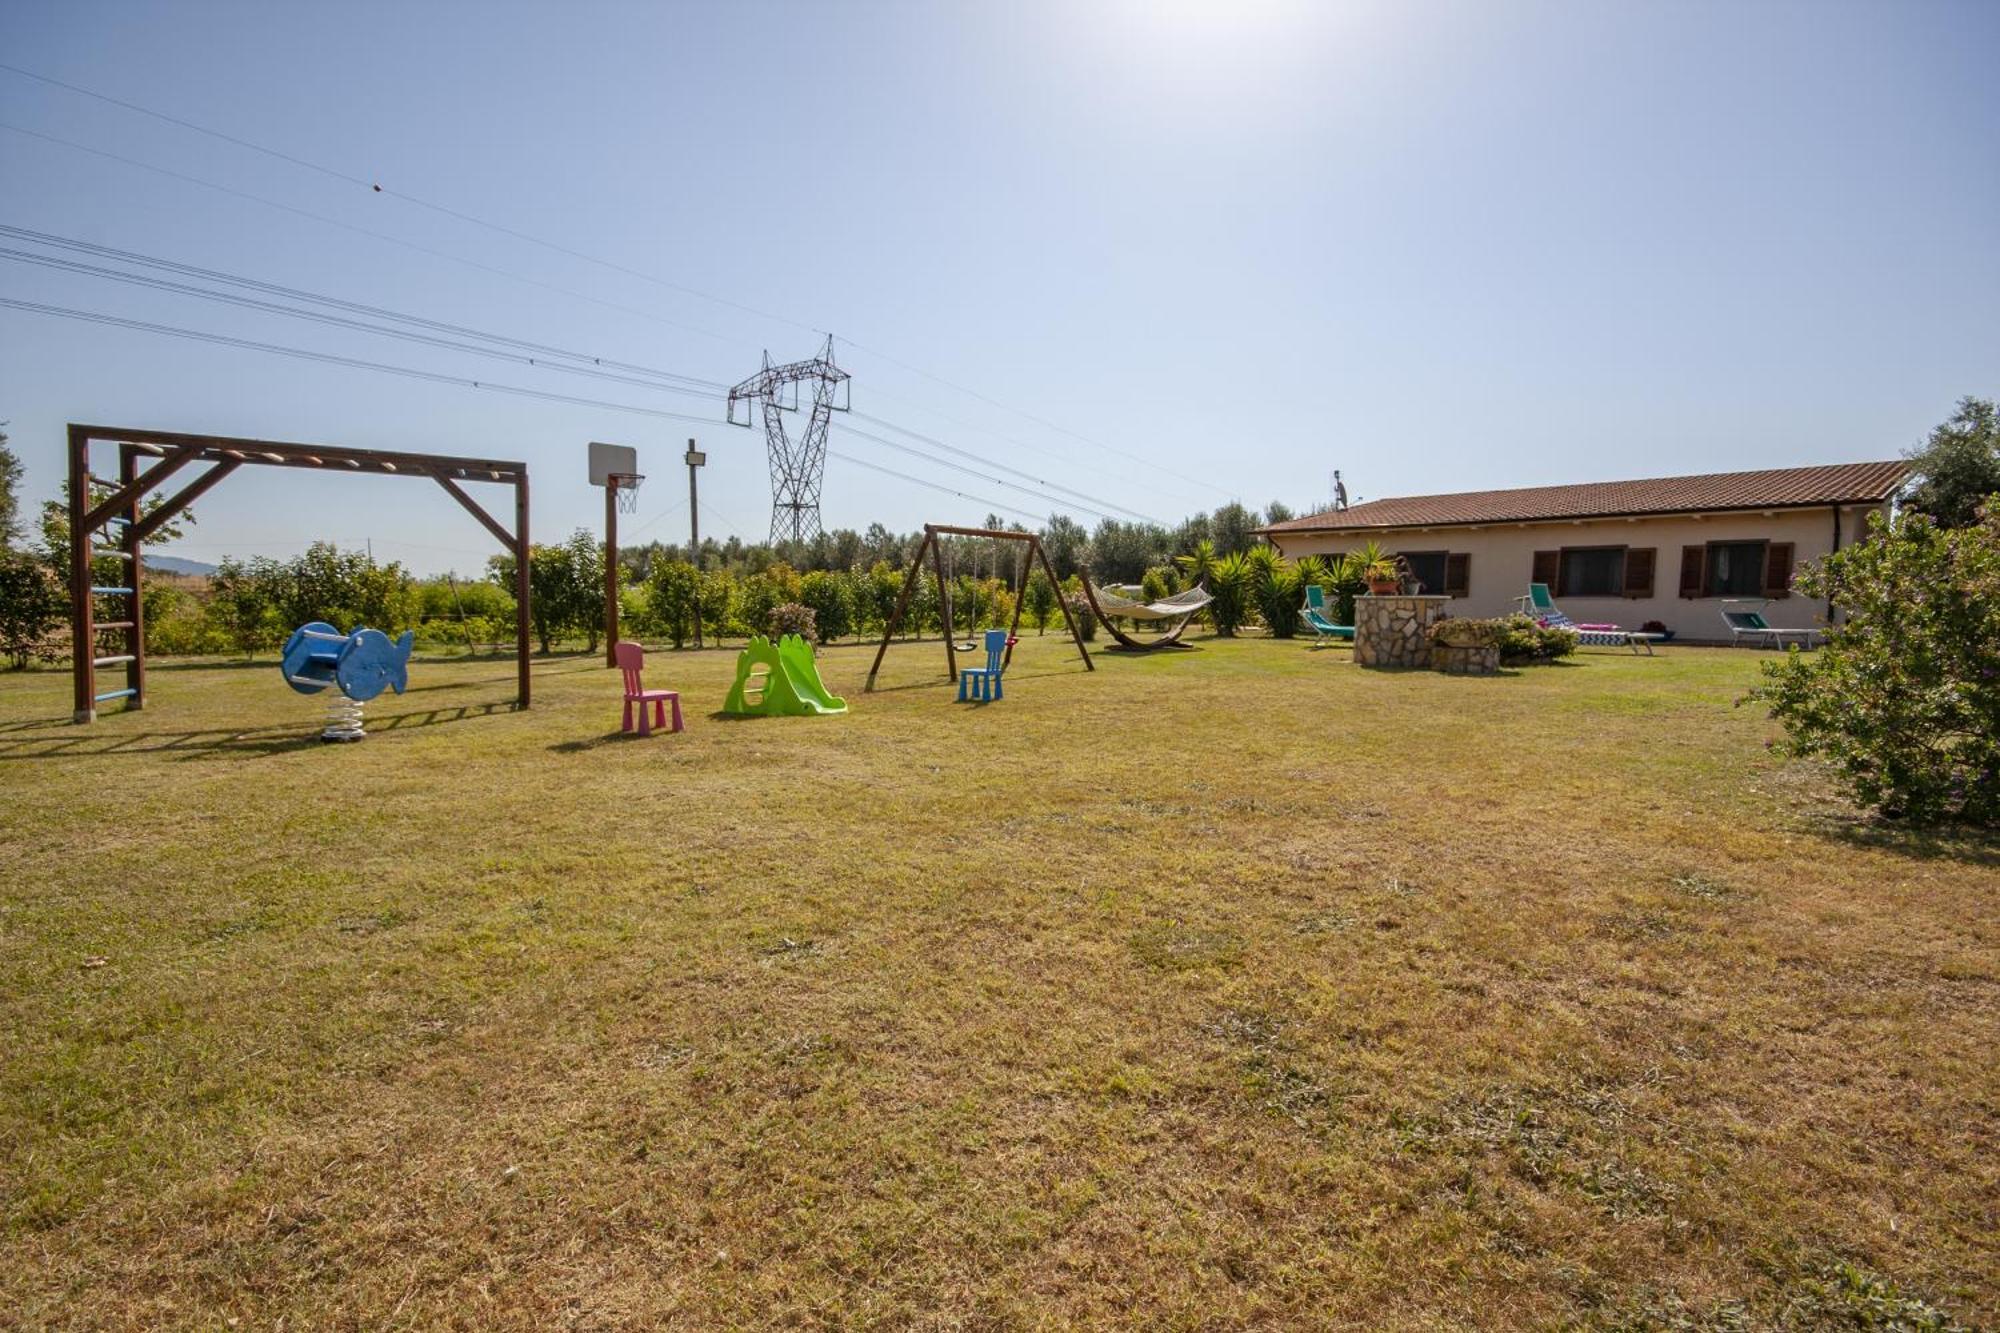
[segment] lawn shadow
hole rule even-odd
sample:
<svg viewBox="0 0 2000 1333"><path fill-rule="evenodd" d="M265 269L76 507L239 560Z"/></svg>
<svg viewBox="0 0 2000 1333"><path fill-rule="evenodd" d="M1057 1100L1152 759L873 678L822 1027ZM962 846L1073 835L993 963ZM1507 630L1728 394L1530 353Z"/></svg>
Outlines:
<svg viewBox="0 0 2000 1333"><path fill-rule="evenodd" d="M2000 834L1969 828L1949 828L1901 826L1879 817L1827 813L1814 815L1808 822L1823 836L1858 847L1887 852L1918 860L1939 860L1974 866L2000 867Z"/></svg>
<svg viewBox="0 0 2000 1333"><path fill-rule="evenodd" d="M226 755L257 756L279 754L321 746L316 721L302 718L300 725L119 734L80 730L74 735L44 735L0 740L0 762L163 753L189 759ZM511 701L426 709L364 718L370 736L476 719L497 713L517 711L517 705Z"/></svg>
<svg viewBox="0 0 2000 1333"><path fill-rule="evenodd" d="M595 736L553 743L545 747L550 753L571 754L588 752L604 746L630 742L650 741L675 734L670 727L656 727L649 733L641 733L635 729L631 731L614 730Z"/></svg>

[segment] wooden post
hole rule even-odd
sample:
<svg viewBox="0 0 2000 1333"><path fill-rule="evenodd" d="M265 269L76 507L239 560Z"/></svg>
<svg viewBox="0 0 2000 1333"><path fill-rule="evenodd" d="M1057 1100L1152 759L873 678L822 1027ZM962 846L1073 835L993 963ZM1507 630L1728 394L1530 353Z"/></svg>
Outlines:
<svg viewBox="0 0 2000 1333"><path fill-rule="evenodd" d="M89 534L84 521L89 509L89 439L73 425L68 434L69 525L69 562L73 667L73 722L82 724L94 721L95 672L91 558Z"/></svg>
<svg viewBox="0 0 2000 1333"><path fill-rule="evenodd" d="M883 638L873 662L863 692L871 692L880 666L895 630L899 627L915 585L920 578L925 550L932 543L933 537L928 528L915 553L892 613L887 622Z"/></svg>
<svg viewBox="0 0 2000 1333"><path fill-rule="evenodd" d="M617 478L613 477L607 482L605 490L606 553L604 622L606 666L617 666L615 646L618 635L619 605L618 601Z"/></svg>
<svg viewBox="0 0 2000 1333"><path fill-rule="evenodd" d="M955 637L950 590L946 582L941 541L937 537L931 525L926 525L927 536L931 539L932 555L939 586L941 624L948 670L948 679L955 682L957 678L955 658Z"/></svg>
<svg viewBox="0 0 2000 1333"><path fill-rule="evenodd" d="M531 603L530 571L531 553L529 518L529 489L527 476L524 470L516 480L516 507L514 541L516 560L515 590L517 601L517 707L525 710L531 706L530 657Z"/></svg>
<svg viewBox="0 0 2000 1333"><path fill-rule="evenodd" d="M1034 549L1056 593L1068 627L1081 655L1087 670L1094 671L1094 666L1084 640L1073 616L1059 580L1055 576L1054 570L1037 537L1034 541Z"/></svg>
<svg viewBox="0 0 2000 1333"><path fill-rule="evenodd" d="M126 687L134 691L127 699L127 708L138 710L145 706L145 666L142 540L140 533L141 505L139 497L135 494L125 515L126 527L122 544L128 575L128 585L132 590L130 616L125 633L125 653L130 659L126 664ZM139 452L130 444L120 444L120 485L128 488L138 475Z"/></svg>

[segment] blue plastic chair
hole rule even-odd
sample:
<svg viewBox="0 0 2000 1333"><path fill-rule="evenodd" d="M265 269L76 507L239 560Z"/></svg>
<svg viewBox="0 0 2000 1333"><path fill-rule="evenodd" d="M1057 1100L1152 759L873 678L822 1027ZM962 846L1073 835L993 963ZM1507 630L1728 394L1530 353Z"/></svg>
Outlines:
<svg viewBox="0 0 2000 1333"><path fill-rule="evenodd" d="M1003 697L1002 678L1005 655L1009 640L1008 631L1000 629L990 629L984 632L987 661L985 667L969 667L961 670L959 677L958 701L998 701Z"/></svg>

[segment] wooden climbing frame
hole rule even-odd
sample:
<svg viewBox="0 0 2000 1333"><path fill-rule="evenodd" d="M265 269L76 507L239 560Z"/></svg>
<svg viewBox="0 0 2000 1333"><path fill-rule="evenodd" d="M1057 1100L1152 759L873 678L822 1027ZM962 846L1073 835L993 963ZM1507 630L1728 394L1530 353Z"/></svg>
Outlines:
<svg viewBox="0 0 2000 1333"><path fill-rule="evenodd" d="M69 529L74 722L94 722L98 704L122 698L128 708L142 709L146 700L142 548L148 538L238 468L249 465L431 478L475 517L514 556L517 611L517 706L530 706L530 565L528 472L524 463L384 450L287 443L148 430L71 424L68 428ZM515 521L511 533L459 486L462 481L497 482L515 487ZM92 442L117 443L120 460L118 481L94 477L89 468ZM183 469L199 462L210 467L147 513L142 506L146 497ZM94 561L105 556L122 561L123 583L94 586ZM130 609L119 619L97 620L95 610L98 597L126 597ZM123 665L125 685L118 689L98 692L97 669ZM123 631L122 651L99 656L98 633ZM96 550L93 537L119 524L115 549ZM158 459L141 472L142 459Z"/></svg>

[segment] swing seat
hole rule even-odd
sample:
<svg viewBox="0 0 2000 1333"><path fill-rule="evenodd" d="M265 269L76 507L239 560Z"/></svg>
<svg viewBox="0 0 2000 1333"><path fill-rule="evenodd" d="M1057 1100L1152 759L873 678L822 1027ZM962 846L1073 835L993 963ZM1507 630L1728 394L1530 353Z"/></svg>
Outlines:
<svg viewBox="0 0 2000 1333"><path fill-rule="evenodd" d="M961 670L959 676L958 701L992 702L1003 698L1002 678L1006 651L1016 641L1004 630L994 629L985 632L984 639L987 655L985 667L969 667Z"/></svg>

